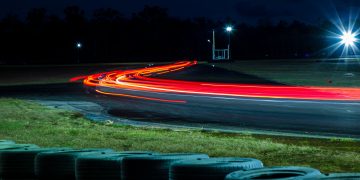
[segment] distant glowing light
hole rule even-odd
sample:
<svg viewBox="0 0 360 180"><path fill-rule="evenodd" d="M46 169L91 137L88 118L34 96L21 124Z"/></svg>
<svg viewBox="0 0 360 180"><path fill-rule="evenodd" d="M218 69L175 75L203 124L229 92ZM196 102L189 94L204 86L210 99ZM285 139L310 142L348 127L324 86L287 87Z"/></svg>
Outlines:
<svg viewBox="0 0 360 180"><path fill-rule="evenodd" d="M358 22L358 15L350 14L348 19L344 21L340 17L338 13L336 11L333 18L329 19L332 24L334 28L326 30L328 31L329 39L335 40L333 41L335 42L329 45L329 46L324 49L328 52L325 52L330 56L331 56L336 53L342 53L338 55L341 57L350 57L357 56L360 54L360 50L358 46L359 41L358 37L360 34L360 28L358 24L355 22Z"/></svg>
<svg viewBox="0 0 360 180"><path fill-rule="evenodd" d="M353 32L349 31L346 32L345 31L341 37L340 37L342 41L340 42L346 46L354 46L354 43L358 41L357 40L356 36Z"/></svg>
<svg viewBox="0 0 360 180"><path fill-rule="evenodd" d="M228 26L227 28L226 26L226 31L229 32L230 32L234 29L230 26Z"/></svg>
<svg viewBox="0 0 360 180"><path fill-rule="evenodd" d="M82 44L80 43L76 43L76 47L80 49L81 47L82 49Z"/></svg>

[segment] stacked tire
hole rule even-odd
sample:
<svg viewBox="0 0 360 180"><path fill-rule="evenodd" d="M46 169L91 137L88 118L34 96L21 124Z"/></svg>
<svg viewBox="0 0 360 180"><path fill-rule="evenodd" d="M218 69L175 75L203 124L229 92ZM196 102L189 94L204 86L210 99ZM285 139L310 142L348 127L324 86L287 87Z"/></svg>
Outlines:
<svg viewBox="0 0 360 180"><path fill-rule="evenodd" d="M25 150L39 148L37 145L31 144L17 144L13 141L7 140L0 140L0 178L1 180L10 179L18 179L20 178L16 178L21 174L18 171L14 173L12 172L16 171L15 169L22 165L21 164L14 162L16 161L20 162L18 158L11 158L9 159L5 154L9 152L12 152L18 150ZM12 177L8 176L11 174L16 174L16 177Z"/></svg>
<svg viewBox="0 0 360 180"><path fill-rule="evenodd" d="M171 165L170 172L170 180L223 180L227 174L235 171L242 170L247 170L257 168L263 168L263 163L257 159L247 158L210 158L208 159L197 159L193 160L181 161L175 163Z"/></svg>
<svg viewBox="0 0 360 180"><path fill-rule="evenodd" d="M76 175L76 180L98 180L102 179L111 180L117 180L121 179L122 170L122 161L125 157L129 156L140 155L152 155L157 153L151 152L147 152L135 151L129 152L118 152L103 154L90 155L84 156L77 158L75 167Z"/></svg>
<svg viewBox="0 0 360 180"><path fill-rule="evenodd" d="M154 152L140 151L115 152L110 149L85 149L57 148L41 148L33 144L17 144L13 141L7 140L0 140L0 180L65 180L162 180L224 180L261 179L306 180L324 180L328 179L345 180L351 180L360 179L360 173L343 173L321 174L321 172L315 169L307 167L286 166L282 167L263 167L263 163L259 160L250 158L209 158L207 154L187 153L176 153L162 154Z"/></svg>
<svg viewBox="0 0 360 180"><path fill-rule="evenodd" d="M230 174L226 176L225 180L239 180L260 179L282 179L291 180L310 179L314 179L318 176L322 174L317 170L312 168L304 167L300 167L290 166L288 167L271 167L242 171L238 171L231 173Z"/></svg>
<svg viewBox="0 0 360 180"><path fill-rule="evenodd" d="M333 173L329 174L323 174L319 175L312 179L321 180L360 180L360 173ZM308 180L310 180L309 178Z"/></svg>
<svg viewBox="0 0 360 180"><path fill-rule="evenodd" d="M15 144L15 142L10 140L0 140L0 145L9 144Z"/></svg>
<svg viewBox="0 0 360 180"><path fill-rule="evenodd" d="M110 149L83 149L81 150L69 150L61 152L48 152L40 153L36 156L35 161L35 173L39 180L50 180L48 179L57 180L76 180L75 169L75 165L76 159L82 156L104 154L114 152Z"/></svg>
<svg viewBox="0 0 360 180"><path fill-rule="evenodd" d="M0 151L8 151L17 149L26 148L40 148L36 145L32 144L0 144Z"/></svg>
<svg viewBox="0 0 360 180"><path fill-rule="evenodd" d="M35 158L39 153L48 152L61 152L67 150L67 148L17 148L19 149L14 149L6 151L0 151L0 172L2 179L2 180L11 179L36 179L35 168Z"/></svg>
<svg viewBox="0 0 360 180"><path fill-rule="evenodd" d="M169 154L159 154L149 155L129 156L124 158L122 164L122 180L169 180L169 171L171 164L178 161L185 160L201 159L210 158L205 154L177 154L171 153Z"/></svg>

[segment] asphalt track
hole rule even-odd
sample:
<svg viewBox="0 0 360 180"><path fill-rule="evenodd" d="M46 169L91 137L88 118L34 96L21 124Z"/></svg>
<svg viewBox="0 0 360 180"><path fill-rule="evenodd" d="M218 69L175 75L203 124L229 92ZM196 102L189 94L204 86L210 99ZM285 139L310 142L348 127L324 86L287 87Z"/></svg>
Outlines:
<svg viewBox="0 0 360 180"><path fill-rule="evenodd" d="M193 126L216 127L227 130L248 129L264 131L285 132L304 134L360 138L360 102L356 101L297 100L291 99L252 98L202 95L170 93L164 92L147 92L136 90L111 88L109 87L83 88L82 84L76 83L65 84L22 86L4 87L0 88L1 97L15 97L27 99L53 100L64 101L88 101L95 102L103 106L107 113L116 116L120 116L139 121L149 121L170 124L176 124ZM94 90L98 90L110 93L123 94L128 95L119 97L95 93ZM154 99L182 100L187 103L174 102L154 101ZM153 99L140 99L135 97L148 97ZM194 69L190 68L188 72L193 73ZM256 77L252 77L258 80L260 80Z"/></svg>
<svg viewBox="0 0 360 180"><path fill-rule="evenodd" d="M356 102L313 101L291 100L282 99L278 100L273 100L257 98L233 98L217 96L185 95L162 93L148 93L114 89L108 89L107 91L134 95L135 96L143 96L166 99L181 99L188 102L184 104L180 103L174 103L150 101L129 98L121 103L112 106L111 114L121 114L125 112L133 112L133 114L150 114L154 112L167 117L162 120L168 123L198 123L204 126L220 126L225 129L232 129L241 128L271 131L292 132L303 134L314 134L336 136L360 137L360 103Z"/></svg>

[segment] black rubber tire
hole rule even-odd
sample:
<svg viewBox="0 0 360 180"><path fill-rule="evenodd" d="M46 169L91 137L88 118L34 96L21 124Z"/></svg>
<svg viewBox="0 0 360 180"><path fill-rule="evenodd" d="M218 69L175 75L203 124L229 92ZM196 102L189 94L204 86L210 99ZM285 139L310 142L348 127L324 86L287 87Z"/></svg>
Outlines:
<svg viewBox="0 0 360 180"><path fill-rule="evenodd" d="M0 145L5 144L15 144L15 142L10 140L0 140Z"/></svg>
<svg viewBox="0 0 360 180"><path fill-rule="evenodd" d="M360 173L333 173L329 174L323 174L318 176L314 178L311 179L320 180L359 180L360 178ZM310 178L307 179L310 180Z"/></svg>
<svg viewBox="0 0 360 180"><path fill-rule="evenodd" d="M61 152L48 152L40 153L36 156L35 161L35 173L40 180L44 179L48 180L51 179L58 180L62 179L71 180L75 180L75 162L77 158L82 156L96 154L104 154L114 152L110 149L83 149L81 150L72 150Z"/></svg>
<svg viewBox="0 0 360 180"><path fill-rule="evenodd" d="M319 175L321 175L320 171L317 170L312 168L304 167L289 166L286 166L282 167L272 167L256 169L249 170L243 171L238 171L231 173L226 176L225 180L235 180L254 179L278 179L295 180L300 179L313 178Z"/></svg>
<svg viewBox="0 0 360 180"><path fill-rule="evenodd" d="M0 151L7 151L16 149L29 148L39 148L39 146L32 144L3 144L1 145L0 146Z"/></svg>
<svg viewBox="0 0 360 180"><path fill-rule="evenodd" d="M23 148L21 149L16 149L9 151L0 151L0 177L4 179L16 179L23 178L21 179L30 178L36 178L35 171L34 173L35 167L34 168L35 162L35 158L38 153L47 152L57 152L67 150L69 150L69 148Z"/></svg>
<svg viewBox="0 0 360 180"><path fill-rule="evenodd" d="M1 180L39 180L36 178L2 178L4 179L0 179Z"/></svg>
<svg viewBox="0 0 360 180"><path fill-rule="evenodd" d="M172 164L170 168L170 180L223 180L227 174L236 171L241 170L245 170L257 168L262 168L263 164L260 160L249 158L232 158L218 158L200 159L181 161Z"/></svg>
<svg viewBox="0 0 360 180"><path fill-rule="evenodd" d="M210 158L205 154L160 154L156 155L130 156L124 158L122 164L122 180L169 180L169 169L171 164L177 161L184 160L199 159L206 158Z"/></svg>
<svg viewBox="0 0 360 180"><path fill-rule="evenodd" d="M117 180L121 179L121 172L122 162L123 158L127 156L142 155L148 155L157 154L153 152L129 151L127 152L119 152L107 154L99 154L79 157L76 161L76 180L100 180L102 179L107 180Z"/></svg>

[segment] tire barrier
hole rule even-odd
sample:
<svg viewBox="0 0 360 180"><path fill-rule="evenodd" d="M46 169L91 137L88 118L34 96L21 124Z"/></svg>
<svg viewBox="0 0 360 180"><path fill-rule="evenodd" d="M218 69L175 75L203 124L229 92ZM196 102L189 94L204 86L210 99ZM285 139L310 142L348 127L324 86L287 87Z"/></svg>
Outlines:
<svg viewBox="0 0 360 180"><path fill-rule="evenodd" d="M8 151L0 151L0 176L2 180L11 179L15 179L36 178L34 164L35 166L35 158L37 154L44 152L61 152L67 150L69 150L69 148L24 148L20 149L15 149Z"/></svg>
<svg viewBox="0 0 360 180"><path fill-rule="evenodd" d="M123 158L127 156L142 155L152 155L157 153L152 152L140 151L129 151L127 152L120 152L105 154L101 154L91 155L79 157L76 161L76 180L98 180L102 179L111 180L121 180L121 172L122 162Z"/></svg>
<svg viewBox="0 0 360 180"><path fill-rule="evenodd" d="M332 173L330 174L322 174L318 176L312 179L319 180L360 180L360 173ZM310 180L309 178L308 180Z"/></svg>
<svg viewBox="0 0 360 180"><path fill-rule="evenodd" d="M58 180L62 179L63 180L76 180L75 173L75 162L76 158L86 155L104 154L114 152L110 149L83 149L81 150L71 150L60 152L46 152L40 153L36 156L35 161L35 173L39 180L45 179L47 180L51 179Z"/></svg>
<svg viewBox="0 0 360 180"><path fill-rule="evenodd" d="M218 180L222 179L229 180L254 179L315 180L329 179L344 180L360 180L360 173L341 173L321 174L319 170L307 167L286 166L282 167L264 167L260 160L249 158L231 158L227 157L221 158L210 158L205 154L177 153L161 154L155 152L141 151L135 151L115 152L110 149L81 149L79 150L67 148L42 148L33 144L17 144L13 141L7 140L0 140L0 180L69 180L132 180Z"/></svg>
<svg viewBox="0 0 360 180"><path fill-rule="evenodd" d="M223 180L227 174L236 171L241 170L245 170L257 168L263 168L263 163L257 159L247 158L210 158L208 159L197 159L193 160L181 161L175 163L171 165L170 170L170 180Z"/></svg>
<svg viewBox="0 0 360 180"><path fill-rule="evenodd" d="M122 171L122 180L169 180L169 169L171 164L177 161L184 160L201 159L206 158L210 158L205 154L187 154L183 153L179 154L172 153L168 154L148 155L130 156L123 158Z"/></svg>
<svg viewBox="0 0 360 180"><path fill-rule="evenodd" d="M29 148L39 148L39 146L32 144L3 144L1 145L0 146L0 151L14 150L15 149L27 148L31 149Z"/></svg>
<svg viewBox="0 0 360 180"><path fill-rule="evenodd" d="M0 145L7 144L15 144L15 142L10 140L0 140Z"/></svg>
<svg viewBox="0 0 360 180"><path fill-rule="evenodd" d="M312 168L304 167L289 166L285 166L283 167L271 167L242 171L238 171L231 173L227 175L225 180L236 180L263 179L278 179L295 180L306 179L311 178L309 179L313 179L317 176L322 174L317 170Z"/></svg>

